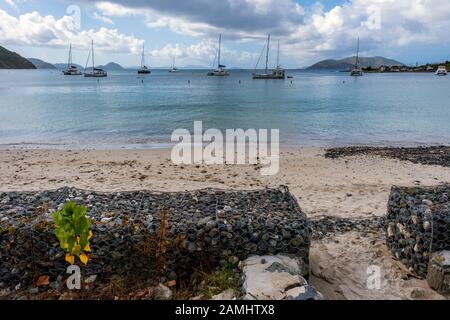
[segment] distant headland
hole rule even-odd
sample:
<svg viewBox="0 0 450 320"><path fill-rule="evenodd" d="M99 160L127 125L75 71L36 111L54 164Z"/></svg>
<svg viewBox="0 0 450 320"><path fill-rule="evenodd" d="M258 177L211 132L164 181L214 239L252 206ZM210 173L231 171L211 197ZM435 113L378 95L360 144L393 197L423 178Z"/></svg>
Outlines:
<svg viewBox="0 0 450 320"><path fill-rule="evenodd" d="M354 68L356 57L354 56L338 60L330 59L321 61L314 64L306 68L308 70L327 70L344 71L348 71ZM405 65L401 62L383 57L378 56L376 57L359 57L359 63L362 68L366 68L370 67L375 68L379 68L383 66L387 66L391 67L396 66L401 67Z"/></svg>
<svg viewBox="0 0 450 320"><path fill-rule="evenodd" d="M439 66L446 66L447 70L450 70L450 61L439 63L430 63L422 65L417 64L414 66L408 66L401 62L388 58L377 56L379 57L359 57L359 65L365 73L387 73L391 72L395 73L406 72L435 72ZM306 68L306 70L323 70L349 72L355 65L356 57L354 56L338 60L330 59L318 62Z"/></svg>
<svg viewBox="0 0 450 320"><path fill-rule="evenodd" d="M14 52L10 51L5 48L1 46L0 47L0 69L36 69L36 66L31 62L25 58Z"/></svg>

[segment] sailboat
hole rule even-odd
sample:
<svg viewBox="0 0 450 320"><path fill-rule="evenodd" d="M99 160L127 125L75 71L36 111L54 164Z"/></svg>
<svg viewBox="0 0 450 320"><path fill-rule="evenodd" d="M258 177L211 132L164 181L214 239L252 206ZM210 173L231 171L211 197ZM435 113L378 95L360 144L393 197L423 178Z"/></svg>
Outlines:
<svg viewBox="0 0 450 320"><path fill-rule="evenodd" d="M221 64L221 41L222 37L220 33L219 38L218 59L218 65L217 69L214 69L207 73L209 74L206 75L211 76L229 76L229 73L223 68L226 68L226 66Z"/></svg>
<svg viewBox="0 0 450 320"><path fill-rule="evenodd" d="M142 53L141 64L140 70L139 68L138 70L138 74L151 74L151 72L149 68L145 65L145 48L143 43Z"/></svg>
<svg viewBox="0 0 450 320"><path fill-rule="evenodd" d="M353 76L363 76L363 72L361 68L359 66L359 39L358 37L357 46L357 51L355 61L355 65L353 70L352 68L350 75Z"/></svg>
<svg viewBox="0 0 450 320"><path fill-rule="evenodd" d="M93 77L98 78L103 77L107 77L107 73L105 70L98 68L95 67L94 45L94 41L92 39L91 49L89 53L85 69L84 76L85 77ZM90 72L86 72L88 61L89 63L90 56L92 52L92 71Z"/></svg>
<svg viewBox="0 0 450 320"><path fill-rule="evenodd" d="M173 62L172 67L169 71L170 73L174 73L179 72L179 69L175 67L175 57L173 57Z"/></svg>
<svg viewBox="0 0 450 320"><path fill-rule="evenodd" d="M278 39L277 56L277 65L275 69L273 71L272 69L272 74L276 76L275 80L276 79L285 79L285 71L282 67L281 69L280 60L280 42Z"/></svg>
<svg viewBox="0 0 450 320"><path fill-rule="evenodd" d="M285 70L281 68L279 61L279 53L280 49L279 40L278 43L277 64L276 68L274 69L269 73L268 66L269 55L270 47L270 33L268 36L266 47L266 57L265 72L262 74L258 74L256 73L256 69L259 63L259 59L257 64L255 67L255 71L253 74L253 79L286 79Z"/></svg>
<svg viewBox="0 0 450 320"><path fill-rule="evenodd" d="M66 69L62 71L64 75L75 76L82 75L82 73L78 70L77 66L73 65L72 58L72 48L71 43L69 49L69 54L67 67Z"/></svg>

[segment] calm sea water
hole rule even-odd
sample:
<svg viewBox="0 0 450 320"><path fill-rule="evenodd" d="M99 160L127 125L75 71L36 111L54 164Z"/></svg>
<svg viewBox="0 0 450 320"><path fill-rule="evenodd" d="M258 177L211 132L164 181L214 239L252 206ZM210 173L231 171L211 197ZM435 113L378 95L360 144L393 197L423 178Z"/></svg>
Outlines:
<svg viewBox="0 0 450 320"><path fill-rule="evenodd" d="M97 80L80 77L65 77L56 71L4 71L0 72L0 143L3 147L13 145L30 146L84 148L147 147L164 146L169 143L172 131L178 128L193 130L193 121L202 120L205 128L280 128L280 140L286 145L327 146L358 144L391 145L450 144L450 77L437 77L431 74L367 74L361 78L352 78L345 73L288 72L295 77L284 81L270 80L252 80L250 71L231 71L232 75L226 78L205 77L206 71L185 71L175 74L157 70L142 79L134 72L110 72L109 78Z"/></svg>

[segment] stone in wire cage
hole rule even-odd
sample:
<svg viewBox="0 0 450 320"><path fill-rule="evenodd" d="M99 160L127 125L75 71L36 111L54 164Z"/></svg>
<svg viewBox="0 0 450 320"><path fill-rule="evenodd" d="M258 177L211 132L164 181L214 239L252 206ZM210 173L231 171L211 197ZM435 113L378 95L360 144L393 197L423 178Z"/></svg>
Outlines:
<svg viewBox="0 0 450 320"><path fill-rule="evenodd" d="M162 266L164 274L171 278L189 277L194 269L203 264L214 267L244 259L253 254L262 255L284 253L300 258L304 265L303 273L307 278L309 259L310 233L306 216L286 187L251 191L226 191L209 189L197 191L172 193L142 191L105 193L69 188L40 192L0 192L0 215L7 218L1 223L0 252L0 281L8 285L30 284L35 276L45 274L52 280L59 276L66 276L67 264L64 259L64 253L52 231L51 214L62 207L69 200L88 207L88 215L93 221L92 256L87 266L83 268L84 276L96 274L101 278L108 278L113 275L128 276L134 275L148 278ZM167 231L163 239L157 238L165 207L167 214ZM158 256L158 241L170 242Z"/></svg>
<svg viewBox="0 0 450 320"><path fill-rule="evenodd" d="M388 204L388 210L386 222L387 244L395 258L399 260L413 272L422 277L426 277L427 273L429 260L434 252L450 249L450 186L449 184L432 187L400 187L396 186L392 187Z"/></svg>

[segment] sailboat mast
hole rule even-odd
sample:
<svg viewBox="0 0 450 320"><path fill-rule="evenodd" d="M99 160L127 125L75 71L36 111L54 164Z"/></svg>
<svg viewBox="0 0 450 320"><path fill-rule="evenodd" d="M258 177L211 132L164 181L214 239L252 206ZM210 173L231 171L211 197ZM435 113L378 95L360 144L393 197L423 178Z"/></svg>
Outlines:
<svg viewBox="0 0 450 320"><path fill-rule="evenodd" d="M68 64L68 68L70 68L72 64L72 49L71 44L70 42L69 53Z"/></svg>
<svg viewBox="0 0 450 320"><path fill-rule="evenodd" d="M141 63L141 68L143 68L145 64L145 44L143 44L142 52Z"/></svg>
<svg viewBox="0 0 450 320"><path fill-rule="evenodd" d="M279 62L280 52L280 41L278 40L277 56L277 64L276 68L279 68L280 66Z"/></svg>
<svg viewBox="0 0 450 320"><path fill-rule="evenodd" d="M94 42L92 39L92 50L91 48L92 52L92 55L93 69L92 71L94 72L95 66L94 51Z"/></svg>
<svg viewBox="0 0 450 320"><path fill-rule="evenodd" d="M221 63L221 33L219 36L219 43L218 58L218 69L220 69Z"/></svg>
<svg viewBox="0 0 450 320"><path fill-rule="evenodd" d="M358 36L357 45L357 49L356 62L356 66L354 67L358 68L359 62L359 45L360 45L359 43L360 41Z"/></svg>
<svg viewBox="0 0 450 320"><path fill-rule="evenodd" d="M266 60L265 73L268 74L268 64L269 54L270 38L270 33L268 36L267 45Z"/></svg>
<svg viewBox="0 0 450 320"><path fill-rule="evenodd" d="M172 69L175 69L175 55L173 58L173 64Z"/></svg>

